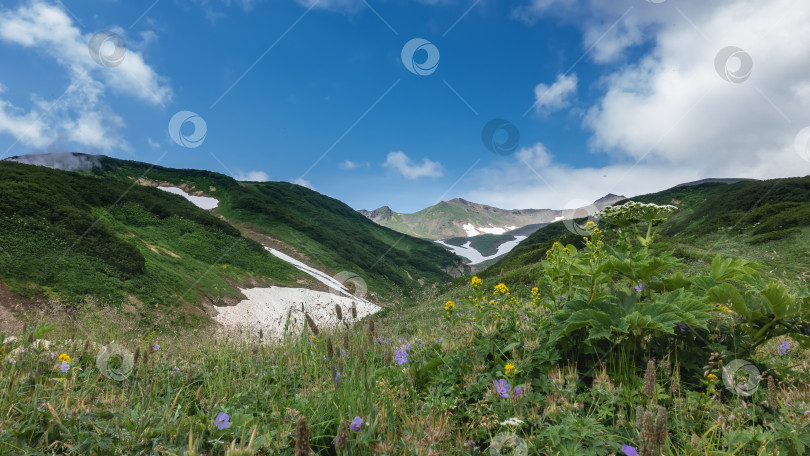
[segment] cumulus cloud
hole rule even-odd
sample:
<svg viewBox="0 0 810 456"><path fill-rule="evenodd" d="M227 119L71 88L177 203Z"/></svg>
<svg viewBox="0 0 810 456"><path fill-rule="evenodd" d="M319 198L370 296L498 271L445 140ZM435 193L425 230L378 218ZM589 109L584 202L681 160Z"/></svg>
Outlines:
<svg viewBox="0 0 810 456"><path fill-rule="evenodd" d="M810 74L806 69L806 56L810 54L810 4L779 0L738 0L721 3L684 0L675 5L671 1L658 4L637 2L618 28L618 36L609 35L593 49L605 60L615 59L634 44L649 43L649 50L628 65L603 67L608 71L593 88L600 90L582 124L591 133L591 153L607 153L611 163L597 167L573 167L556 160L542 144L522 150L488 168L472 172L470 180L481 184L463 197L500 207L513 208L539 207L564 208L571 201L592 201L610 192L629 196L656 191L682 183L710 177L775 178L810 174L810 153L795 150L802 130L810 125ZM579 20L586 46L594 45L590 38L604 32L609 25L597 16L619 17L627 6L625 1L599 2L588 0L536 0L519 12L537 18L543 15ZM736 45L751 57L754 67L748 79L734 84L721 77L727 71L737 71L742 61L734 58L714 64L720 49Z"/></svg>
<svg viewBox="0 0 810 456"><path fill-rule="evenodd" d="M270 180L269 176L266 172L257 170L253 170L246 172L238 171L234 177L237 181L260 182L265 182Z"/></svg>
<svg viewBox="0 0 810 456"><path fill-rule="evenodd" d="M535 108L538 113L549 113L556 110L562 109L570 105L570 98L576 94L578 80L576 74L572 74L568 76L560 74L555 82L549 86L548 84L541 83L536 86L534 91L535 95Z"/></svg>
<svg viewBox="0 0 810 456"><path fill-rule="evenodd" d="M443 173L442 165L438 162L433 161L427 158L423 158L421 164L416 163L404 153L399 151L389 153L383 167L394 170L408 179L417 179L421 177L440 177Z"/></svg>
<svg viewBox="0 0 810 456"><path fill-rule="evenodd" d="M293 183L297 185L302 186L314 191L315 189L314 185L309 181L302 178L297 178Z"/></svg>
<svg viewBox="0 0 810 456"><path fill-rule="evenodd" d="M66 69L70 82L63 95L53 100L45 100L36 95L31 96L32 106L30 110L16 106L6 100L0 99L0 132L10 133L21 143L35 147L43 147L58 141L74 143L106 151L116 148L129 148L118 132L124 124L123 119L111 111L103 99L107 91L130 96L149 104L162 105L172 98L172 90L151 66L147 65L139 52L129 48L119 66L109 68L98 65L91 57L87 47L93 34L83 34L60 7L38 0L33 0L13 10L0 10L0 42L35 51L54 60ZM111 31L123 36L123 30L117 29Z"/></svg>
<svg viewBox="0 0 810 456"><path fill-rule="evenodd" d="M67 171L88 171L95 167L100 166L99 157L92 155L84 155L72 153L49 153L45 154L28 154L9 158L8 160L28 164L47 167Z"/></svg>

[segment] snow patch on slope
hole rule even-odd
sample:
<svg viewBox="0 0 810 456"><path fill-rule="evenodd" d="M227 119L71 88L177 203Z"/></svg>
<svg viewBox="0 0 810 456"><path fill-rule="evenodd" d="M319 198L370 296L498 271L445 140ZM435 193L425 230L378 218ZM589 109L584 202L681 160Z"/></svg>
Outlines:
<svg viewBox="0 0 810 456"><path fill-rule="evenodd" d="M509 252L523 240L527 238L527 236L514 236L514 239L499 245L496 253L489 256L484 256L477 250L471 246L471 241L467 241L463 246L456 246L448 244L442 241L434 241L447 248L457 255L461 256L470 260L470 265L480 264L485 261L496 258Z"/></svg>
<svg viewBox="0 0 810 456"><path fill-rule="evenodd" d="M194 196L187 193L180 188L174 187L158 186L157 188L164 191L182 196L198 207L206 210L210 210L216 208L220 202L216 199L211 197Z"/></svg>
<svg viewBox="0 0 810 456"><path fill-rule="evenodd" d="M335 327L344 322L349 325L366 316L378 312L381 308L366 301L308 289L298 288L271 287L246 289L240 290L247 298L235 306L215 308L219 314L215 316L215 320L227 328L245 328L257 333L261 329L264 335L269 339L278 341L282 339L286 333L292 335L300 333L306 324L305 314L309 315L319 329ZM343 320L338 318L335 306L340 306ZM352 318L351 307L356 309L356 319Z"/></svg>
<svg viewBox="0 0 810 456"><path fill-rule="evenodd" d="M488 227L480 227L476 228L473 224L463 224L462 227L465 231L467 237L471 237L479 235L483 233L488 234L495 234L499 235L517 228L516 226L496 227L491 225Z"/></svg>

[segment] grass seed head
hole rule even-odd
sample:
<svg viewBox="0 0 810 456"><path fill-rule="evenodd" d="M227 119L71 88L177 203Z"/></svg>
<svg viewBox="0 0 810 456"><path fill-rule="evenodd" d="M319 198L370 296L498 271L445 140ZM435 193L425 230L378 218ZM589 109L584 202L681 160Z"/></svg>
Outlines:
<svg viewBox="0 0 810 456"><path fill-rule="evenodd" d="M312 453L310 445L310 434L306 418L302 416L298 419L296 433L295 456L308 456Z"/></svg>

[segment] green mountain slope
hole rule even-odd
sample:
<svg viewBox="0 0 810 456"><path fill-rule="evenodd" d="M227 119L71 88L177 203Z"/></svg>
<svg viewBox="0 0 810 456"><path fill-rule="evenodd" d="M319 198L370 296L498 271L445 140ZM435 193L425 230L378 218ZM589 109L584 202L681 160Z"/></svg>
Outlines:
<svg viewBox="0 0 810 456"><path fill-rule="evenodd" d="M172 313L189 303L198 304L204 300L213 304L231 302L240 296L237 286L242 283L293 284L308 277L296 269L266 252L260 244L245 238L234 227L183 199L154 188L135 185L121 180L4 161L0 166L0 280L19 295L77 303L89 297L108 304L129 303L150 306L160 306ZM203 312L187 310L185 318L205 318Z"/></svg>
<svg viewBox="0 0 810 456"><path fill-rule="evenodd" d="M810 176L806 177L757 181L749 180L730 183L712 182L671 188L663 191L631 198L615 203L620 205L627 201L676 205L679 209L661 226L658 246L673 249L677 255L699 261L705 261L707 252L735 254L754 260L764 260L789 274L801 274L803 262L796 257L810 253L805 241L810 230ZM542 227L482 274L490 276L527 267L539 261L555 241L580 246L581 237L570 232L561 221Z"/></svg>
<svg viewBox="0 0 810 456"><path fill-rule="evenodd" d="M401 234L373 223L342 202L303 187L283 182L240 182L219 173L193 170L177 170L135 162L102 157L94 173L154 185L160 182L181 187L190 192L202 192L219 200L221 205L214 211L240 227L245 233L269 242L280 241L277 248L290 248L310 265L332 273L349 271L359 275L364 279L370 290L386 297L402 294L408 295L424 286L446 280L450 274L458 274L463 271L460 260L438 245Z"/></svg>

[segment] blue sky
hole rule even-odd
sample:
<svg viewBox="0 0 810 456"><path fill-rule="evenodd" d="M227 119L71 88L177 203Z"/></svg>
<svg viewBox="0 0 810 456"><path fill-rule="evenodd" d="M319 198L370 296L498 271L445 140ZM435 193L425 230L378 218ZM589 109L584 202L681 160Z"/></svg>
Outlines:
<svg viewBox="0 0 810 456"><path fill-rule="evenodd" d="M504 208L578 207L607 193L638 194L705 177L783 177L810 173L810 74L805 66L810 44L810 4L786 0L683 1L597 0L267 0L50 1L22 0L0 5L0 151L5 156L52 151L98 153L173 167L209 169L243 179L296 181L359 209L385 205L407 213L456 196ZM482 129L494 118L511 122L521 134L515 153L495 155L482 142ZM169 121L179 111L191 111L205 121L205 137L195 148L183 147L170 135ZM438 67L422 75L410 72L401 56L405 44L418 37L438 49ZM127 48L121 61L102 60L114 49L116 36ZM88 45L94 36L108 38L93 60ZM186 121L174 137L193 136L194 126ZM414 55L418 65L428 56L423 49ZM504 142L507 134L499 129L494 142Z"/></svg>

